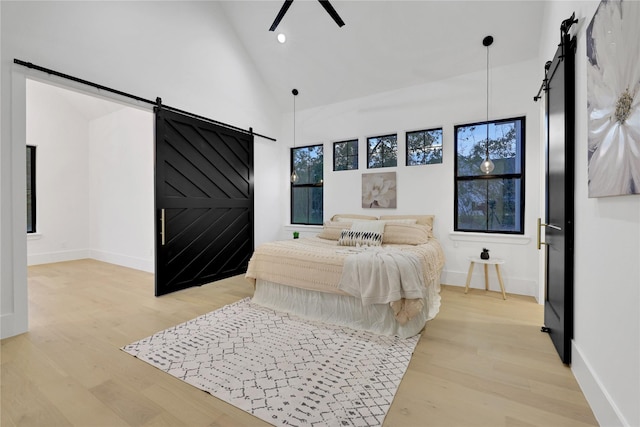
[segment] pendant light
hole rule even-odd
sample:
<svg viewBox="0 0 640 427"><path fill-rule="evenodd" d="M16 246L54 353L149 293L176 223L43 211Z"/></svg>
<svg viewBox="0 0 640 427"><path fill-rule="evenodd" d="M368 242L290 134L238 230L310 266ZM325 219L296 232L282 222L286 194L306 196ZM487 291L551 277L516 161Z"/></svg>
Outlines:
<svg viewBox="0 0 640 427"><path fill-rule="evenodd" d="M483 45L487 48L486 57L487 57L486 64L486 130L485 159L480 165L480 169L483 173L488 174L494 170L495 166L489 157L489 47L493 42L493 36L486 36L483 40Z"/></svg>
<svg viewBox="0 0 640 427"><path fill-rule="evenodd" d="M294 88L292 91L293 97L293 147L295 150L296 144L296 119L295 115L296 111L295 103L295 99L298 94L298 90ZM292 158L292 172L290 178L291 183L294 183L298 181L298 176L295 170L295 166Z"/></svg>

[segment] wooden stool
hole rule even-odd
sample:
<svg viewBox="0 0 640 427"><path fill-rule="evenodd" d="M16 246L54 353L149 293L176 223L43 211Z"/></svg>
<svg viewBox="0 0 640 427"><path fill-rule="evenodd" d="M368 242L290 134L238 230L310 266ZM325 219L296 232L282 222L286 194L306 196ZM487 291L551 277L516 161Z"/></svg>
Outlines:
<svg viewBox="0 0 640 427"><path fill-rule="evenodd" d="M469 257L470 262L470 266L468 272L466 283L465 294L468 292L473 271L475 263L484 264L485 284L485 288L488 292L489 288L488 273L488 265L490 264L495 265L496 272L502 293L504 299L506 300L506 295L503 282L500 271L499 265L506 263L503 259L498 258L482 259L479 257Z"/></svg>

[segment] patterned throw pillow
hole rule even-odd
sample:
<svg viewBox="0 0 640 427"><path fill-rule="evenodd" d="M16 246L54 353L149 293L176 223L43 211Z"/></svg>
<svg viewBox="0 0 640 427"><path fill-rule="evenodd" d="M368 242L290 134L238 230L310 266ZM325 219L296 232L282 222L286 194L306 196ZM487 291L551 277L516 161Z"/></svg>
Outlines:
<svg viewBox="0 0 640 427"><path fill-rule="evenodd" d="M338 245L345 246L380 246L382 243L383 234L372 231L362 231L346 230L342 230L340 237L338 241Z"/></svg>

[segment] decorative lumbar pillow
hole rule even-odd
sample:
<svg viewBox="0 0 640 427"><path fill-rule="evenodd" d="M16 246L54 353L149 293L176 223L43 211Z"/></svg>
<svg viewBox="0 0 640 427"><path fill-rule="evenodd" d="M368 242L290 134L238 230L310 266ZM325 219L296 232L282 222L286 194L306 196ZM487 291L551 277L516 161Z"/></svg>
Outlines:
<svg viewBox="0 0 640 427"><path fill-rule="evenodd" d="M341 231L345 229L351 229L353 222L357 221L362 222L375 223L379 224L382 222L377 221L377 217L364 215L352 214L336 214L328 221L324 221L323 229L317 236L317 237L329 240L339 240ZM385 232L383 228L380 232L381 233Z"/></svg>
<svg viewBox="0 0 640 427"><path fill-rule="evenodd" d="M383 235L379 233L372 231L362 231L346 230L342 230L340 237L338 241L338 245L345 246L380 246L382 242Z"/></svg>
<svg viewBox="0 0 640 427"><path fill-rule="evenodd" d="M381 246L385 227L385 223L382 221L354 221L349 230L342 230L338 244L345 246Z"/></svg>
<svg viewBox="0 0 640 427"><path fill-rule="evenodd" d="M433 233L432 233L435 216L433 215L385 215L380 217L380 220L383 220L387 222L405 219L415 219L417 225L421 225L426 227L429 233L429 237L433 237Z"/></svg>
<svg viewBox="0 0 640 427"><path fill-rule="evenodd" d="M424 244L428 242L432 235L431 228L425 225L417 224L408 224L388 222L385 227L383 238L383 244L398 244L413 245Z"/></svg>
<svg viewBox="0 0 640 427"><path fill-rule="evenodd" d="M343 229L351 227L351 223L346 222L326 221L321 232L317 236L317 237L329 240L339 240L341 232Z"/></svg>

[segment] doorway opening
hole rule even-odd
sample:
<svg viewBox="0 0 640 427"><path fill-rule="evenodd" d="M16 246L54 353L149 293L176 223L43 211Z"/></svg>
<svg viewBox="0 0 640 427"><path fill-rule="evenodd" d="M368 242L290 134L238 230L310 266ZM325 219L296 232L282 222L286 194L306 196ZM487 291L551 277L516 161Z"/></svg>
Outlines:
<svg viewBox="0 0 640 427"><path fill-rule="evenodd" d="M26 145L36 146L36 169L37 229L27 235L27 264L32 265L88 258L154 273L154 116L153 112L33 79L26 79Z"/></svg>

